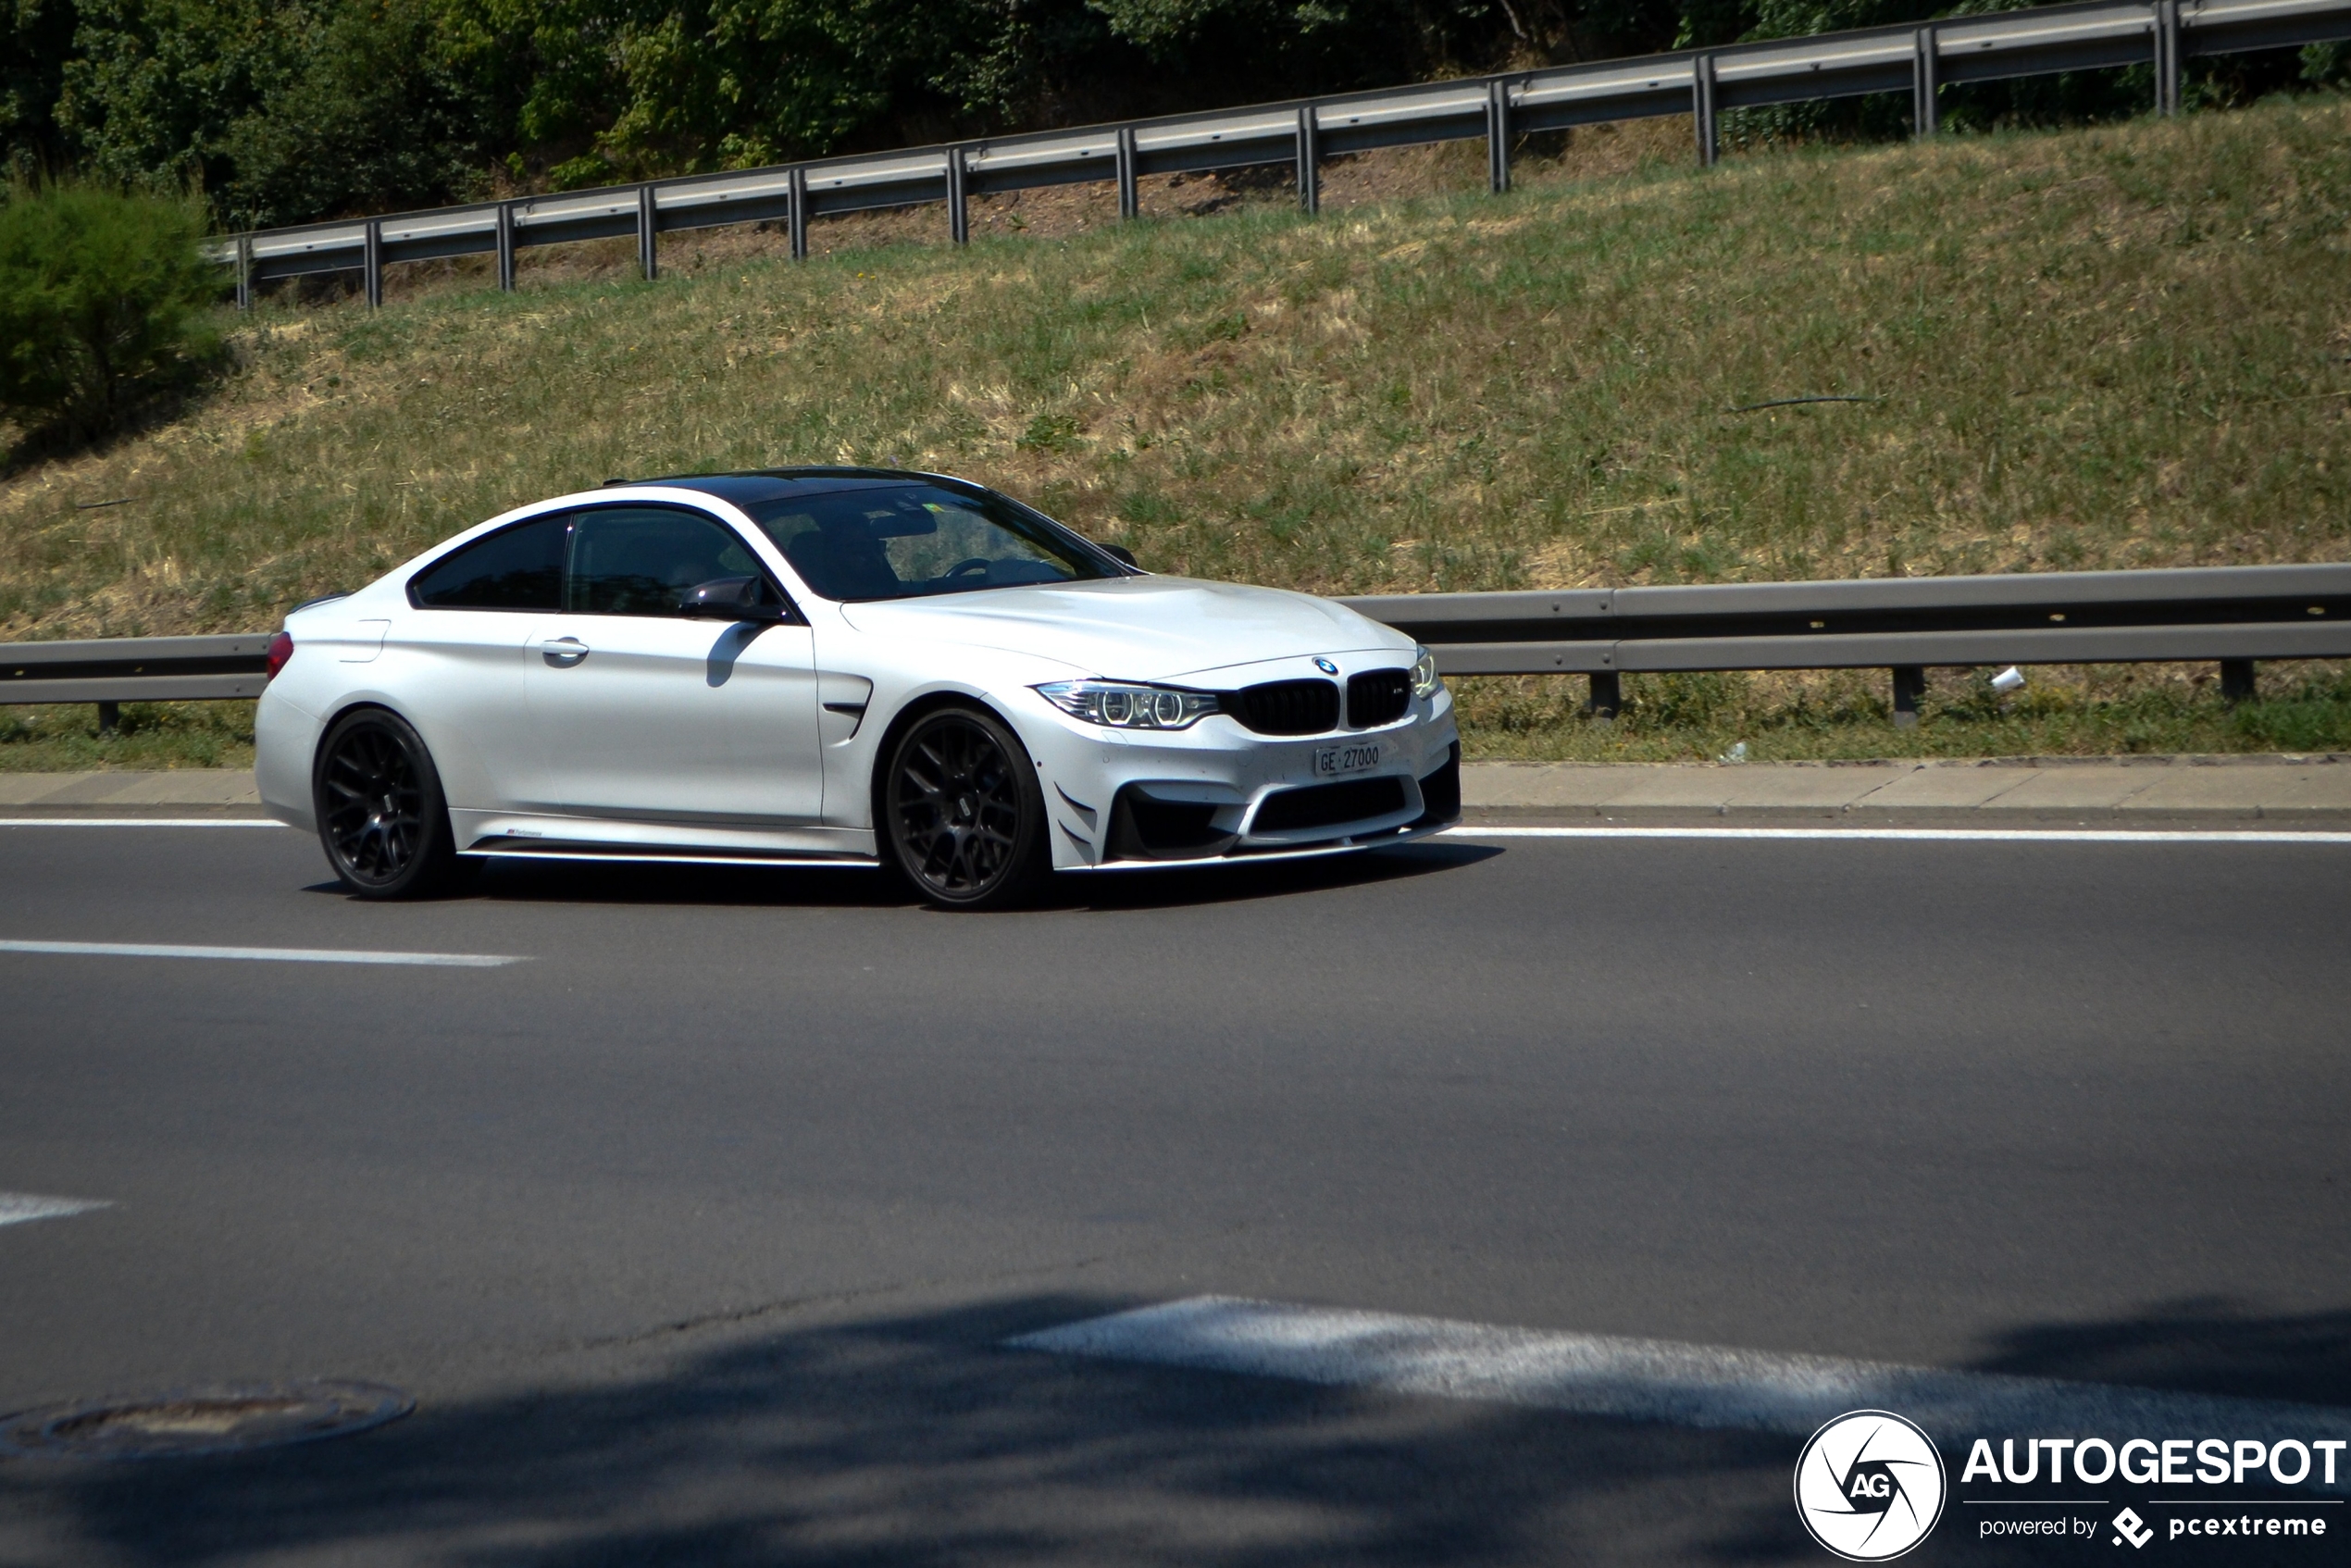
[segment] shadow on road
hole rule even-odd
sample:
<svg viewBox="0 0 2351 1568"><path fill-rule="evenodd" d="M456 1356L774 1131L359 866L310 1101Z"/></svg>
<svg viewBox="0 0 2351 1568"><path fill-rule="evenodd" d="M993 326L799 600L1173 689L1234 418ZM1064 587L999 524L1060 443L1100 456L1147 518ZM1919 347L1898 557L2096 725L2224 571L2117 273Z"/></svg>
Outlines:
<svg viewBox="0 0 2351 1568"><path fill-rule="evenodd" d="M430 1560L543 1568L689 1563L707 1568L777 1562L1296 1564L1668 1560L1699 1551L1724 1518L1783 1488L1784 1440L1580 1421L1474 1404L1386 1399L1287 1383L1075 1361L997 1348L1003 1337L1130 1304L1065 1296L781 1335L684 1358L667 1376L440 1408L350 1439L232 1459L73 1467L19 1462L0 1473L9 1514L40 1513L48 1539L77 1543L59 1559L162 1564ZM1760 1520L1742 1556L1797 1551L1794 1518L1776 1535Z"/></svg>
<svg viewBox="0 0 2351 1568"><path fill-rule="evenodd" d="M1312 1564L1604 1562L1810 1562L1823 1560L1800 1532L1786 1495L1797 1440L1564 1416L1469 1402L1390 1398L1289 1383L1064 1359L1000 1348L1005 1337L1131 1304L1066 1294L785 1333L683 1354L662 1375L439 1407L352 1439L226 1460L68 1467L22 1461L0 1472L0 1489L12 1548L35 1537L65 1547L56 1560L163 1563L429 1561L552 1568L669 1563L1212 1563L1281 1568ZM1986 1366L2077 1377L2125 1363L2169 1386L2264 1392L2271 1369L2304 1368L2339 1392L2345 1313L2295 1319L2236 1316L2208 1304L2128 1322L2018 1331ZM1972 1538L1954 1510L1933 1546L1941 1560L2045 1561L2046 1553Z"/></svg>
<svg viewBox="0 0 2351 1568"><path fill-rule="evenodd" d="M2108 1323L2029 1326L2007 1333L1977 1369L2002 1373L2351 1407L2351 1310L2283 1318L2256 1315L2222 1299L2205 1298L2160 1304L2137 1317Z"/></svg>
<svg viewBox="0 0 2351 1568"><path fill-rule="evenodd" d="M1110 909L1152 909L1282 897L1398 881L1474 865L1506 852L1499 846L1439 840L1424 840L1394 848L1324 858L1185 870L1125 872L1058 877L1043 902L1045 907Z"/></svg>
<svg viewBox="0 0 2351 1568"><path fill-rule="evenodd" d="M559 862L505 858L492 860L474 883L452 900L582 904L656 904L837 908L924 908L897 875L869 867L814 868ZM1032 907L1043 910L1169 908L1293 896L1389 882L1471 865L1506 852L1498 846L1424 840L1394 848L1305 860L1246 863L1188 870L1138 870L1055 877ZM340 883L323 880L305 891L349 898Z"/></svg>

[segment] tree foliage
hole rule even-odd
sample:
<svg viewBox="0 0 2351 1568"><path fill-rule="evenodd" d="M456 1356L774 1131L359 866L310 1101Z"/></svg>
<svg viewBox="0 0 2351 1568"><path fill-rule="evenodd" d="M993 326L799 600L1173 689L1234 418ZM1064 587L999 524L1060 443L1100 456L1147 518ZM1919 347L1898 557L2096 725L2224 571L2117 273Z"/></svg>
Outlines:
<svg viewBox="0 0 2351 1568"><path fill-rule="evenodd" d="M19 162L81 161L112 180L199 182L223 223L274 224L479 193L493 184L566 187L669 172L737 167L897 143L1401 81L1457 65L1484 66L1536 44L1524 20L1539 3L1549 36L1569 25L1562 0L0 0L8 62L0 75L0 137Z"/></svg>
<svg viewBox="0 0 2351 1568"><path fill-rule="evenodd" d="M23 180L63 160L68 154L54 118L65 65L71 56L77 16L70 0L0 0L0 154L14 169L0 171Z"/></svg>
<svg viewBox="0 0 2351 1568"><path fill-rule="evenodd" d="M201 184L224 221L240 227L281 224L343 211L446 201L485 166L502 141L500 53L465 49L427 0L81 0L74 56L64 64L56 119L60 131L96 171L116 180Z"/></svg>
<svg viewBox="0 0 2351 1568"><path fill-rule="evenodd" d="M118 192L85 181L15 187L0 211L0 413L25 429L88 439L114 430L145 396L185 381L218 346L206 316L218 289L218 269L198 253L208 218L198 199Z"/></svg>
<svg viewBox="0 0 2351 1568"><path fill-rule="evenodd" d="M527 189L563 188L935 140L1392 83L1438 74L1818 31L2020 4L2016 0L0 0L0 144L18 165L56 168L81 162L113 180L202 186L219 223L265 226ZM2076 81L1956 89L1948 100L1954 123L2130 112L2146 100L2145 83L2105 71ZM1908 108L1891 96L1855 105L1801 106L1738 117L1734 131L1811 135L1899 134ZM2281 84L2278 68L2204 66L2208 75L2238 70L2234 92Z"/></svg>

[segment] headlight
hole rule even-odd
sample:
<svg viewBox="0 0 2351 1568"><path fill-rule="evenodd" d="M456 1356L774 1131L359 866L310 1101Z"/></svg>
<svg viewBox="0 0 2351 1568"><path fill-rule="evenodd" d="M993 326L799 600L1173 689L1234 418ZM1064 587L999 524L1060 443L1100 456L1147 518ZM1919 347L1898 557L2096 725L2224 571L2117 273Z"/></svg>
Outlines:
<svg viewBox="0 0 2351 1568"><path fill-rule="evenodd" d="M1442 687L1435 655L1425 645L1416 647L1416 659L1412 670L1412 691L1417 698L1428 698Z"/></svg>
<svg viewBox="0 0 2351 1568"><path fill-rule="evenodd" d="M1215 694L1174 688L1100 680L1081 680L1042 684L1034 689L1064 712L1089 723L1128 729L1172 730L1185 728L1204 716L1219 711Z"/></svg>

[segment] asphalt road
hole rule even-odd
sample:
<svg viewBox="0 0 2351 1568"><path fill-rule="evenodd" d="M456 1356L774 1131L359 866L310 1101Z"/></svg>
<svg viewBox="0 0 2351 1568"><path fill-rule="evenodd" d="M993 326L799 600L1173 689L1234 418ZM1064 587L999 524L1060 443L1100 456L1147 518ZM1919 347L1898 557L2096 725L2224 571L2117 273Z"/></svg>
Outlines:
<svg viewBox="0 0 2351 1568"><path fill-rule="evenodd" d="M504 968L409 968L0 952L0 1190L107 1201L109 1209L0 1227L0 1412L116 1392L303 1375L372 1378L415 1393L417 1413L368 1435L241 1458L136 1463L0 1462L0 1562L1434 1562L1828 1560L1796 1527L1787 1439L1046 1356L1001 1348L1006 1337L1127 1307L1212 1292L1516 1325L2351 1405L2350 845L1445 840L1349 862L1081 882L1058 907L984 918L913 908L872 874L497 867L470 898L403 907L352 902L326 882L317 845L289 831L0 828L0 939L452 952L523 957ZM1946 1527L1912 1561L1996 1561L2000 1553Z"/></svg>

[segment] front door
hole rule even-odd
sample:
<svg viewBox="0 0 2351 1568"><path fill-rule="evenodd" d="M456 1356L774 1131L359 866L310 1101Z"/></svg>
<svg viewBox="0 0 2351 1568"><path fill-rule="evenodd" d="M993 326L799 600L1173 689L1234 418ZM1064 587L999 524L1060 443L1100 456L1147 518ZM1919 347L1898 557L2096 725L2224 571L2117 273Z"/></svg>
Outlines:
<svg viewBox="0 0 2351 1568"><path fill-rule="evenodd" d="M559 814L673 823L813 824L822 815L822 767L812 632L804 624L768 626L686 617L676 611L685 591L710 579L761 574L760 566L732 531L707 516L684 509L640 505L589 509L574 514L563 610L538 622L527 648L525 685L541 771L538 806Z"/></svg>
<svg viewBox="0 0 2351 1568"><path fill-rule="evenodd" d="M449 807L459 812L511 812L534 798L542 770L526 714L528 644L540 622L560 609L569 518L559 512L510 526L449 554L413 579L409 589L416 612L396 620L378 658L387 670L396 670L415 699L409 706L431 751Z"/></svg>

